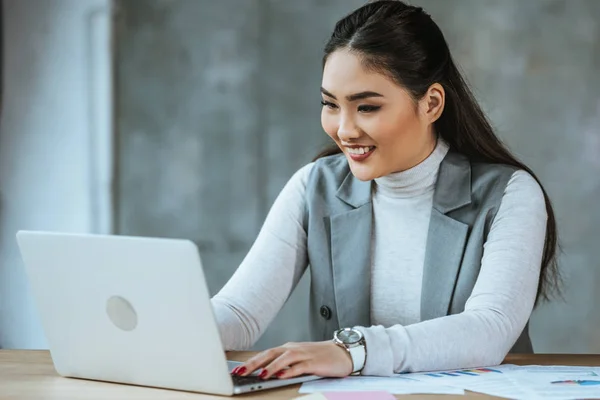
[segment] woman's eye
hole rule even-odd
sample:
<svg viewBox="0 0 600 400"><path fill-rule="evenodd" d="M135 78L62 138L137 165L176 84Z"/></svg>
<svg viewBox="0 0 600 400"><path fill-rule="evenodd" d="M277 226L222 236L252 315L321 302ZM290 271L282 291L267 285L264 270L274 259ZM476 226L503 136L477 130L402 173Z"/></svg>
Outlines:
<svg viewBox="0 0 600 400"><path fill-rule="evenodd" d="M336 108L338 107L334 104L333 103L322 100L321 102L322 106L325 106L332 109Z"/></svg>
<svg viewBox="0 0 600 400"><path fill-rule="evenodd" d="M382 107L380 106L366 105L362 105L358 107L358 111L360 112L367 113L373 112L378 110Z"/></svg>

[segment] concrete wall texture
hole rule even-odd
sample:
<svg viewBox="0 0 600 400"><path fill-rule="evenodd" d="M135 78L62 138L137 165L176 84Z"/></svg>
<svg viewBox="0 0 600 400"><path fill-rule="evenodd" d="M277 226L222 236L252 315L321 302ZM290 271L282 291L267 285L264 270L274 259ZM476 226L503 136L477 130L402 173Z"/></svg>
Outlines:
<svg viewBox="0 0 600 400"><path fill-rule="evenodd" d="M289 177L312 157L326 141L319 121L320 60L323 46L337 20L361 4L363 0L307 0L299 2L277 0L213 1L187 0L117 0L116 43L118 174L115 217L117 233L193 239L200 247L211 293L215 293L233 273L252 244L272 201ZM560 260L565 280L565 298L537 308L532 318L532 334L536 352L600 352L600 314L596 306L600 300L600 245L600 212L597 207L600 190L600 4L597 0L502 0L424 0L412 2L425 8L440 25L455 56L503 141L538 174L555 204L563 249ZM259 349L289 341L308 339L306 326L308 281L305 276L294 294L255 348Z"/></svg>

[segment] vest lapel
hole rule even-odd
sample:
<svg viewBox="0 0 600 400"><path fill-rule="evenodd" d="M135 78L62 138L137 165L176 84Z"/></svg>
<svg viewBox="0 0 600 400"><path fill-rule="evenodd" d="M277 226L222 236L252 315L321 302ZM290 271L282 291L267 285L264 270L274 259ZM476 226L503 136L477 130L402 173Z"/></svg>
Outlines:
<svg viewBox="0 0 600 400"><path fill-rule="evenodd" d="M450 151L441 164L434 195L433 205L425 254L421 303L421 319L426 320L447 315L464 250L468 232L468 225L447 215L451 212L471 203L471 170L470 163L466 157ZM347 209L331 216L331 251L336 308L339 328L358 325L370 327L371 254L372 214L371 191L372 183L360 181L349 172L337 191L337 197L345 203Z"/></svg>
<svg viewBox="0 0 600 400"><path fill-rule="evenodd" d="M338 190L337 197L345 203L346 210L331 216L331 250L335 299L339 327L349 327L357 325L370 326L370 282L372 209L371 196L371 181L363 182L354 177L349 171Z"/></svg>
<svg viewBox="0 0 600 400"><path fill-rule="evenodd" d="M468 225L447 215L448 213L471 203L471 166L467 158L457 153L450 151L441 163L433 199L433 206L429 228L424 265L421 301L421 319L425 320L448 315L449 308L461 262L468 232Z"/></svg>

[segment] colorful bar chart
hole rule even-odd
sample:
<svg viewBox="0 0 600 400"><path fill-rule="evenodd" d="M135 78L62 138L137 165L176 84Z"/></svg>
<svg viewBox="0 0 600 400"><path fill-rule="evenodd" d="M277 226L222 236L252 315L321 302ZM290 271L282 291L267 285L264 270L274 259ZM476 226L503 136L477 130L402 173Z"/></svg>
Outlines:
<svg viewBox="0 0 600 400"><path fill-rule="evenodd" d="M467 375L470 376L478 376L483 374L492 373L497 373L502 374L502 372L494 369L486 368L478 368L474 369L470 369L451 371L443 372L429 373L423 374L425 375L437 378L448 377L458 377Z"/></svg>

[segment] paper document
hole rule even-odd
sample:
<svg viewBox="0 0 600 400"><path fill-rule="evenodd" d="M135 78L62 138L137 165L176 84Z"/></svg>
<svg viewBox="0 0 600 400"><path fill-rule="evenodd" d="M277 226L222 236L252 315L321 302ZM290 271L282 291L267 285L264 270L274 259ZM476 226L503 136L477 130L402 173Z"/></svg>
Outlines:
<svg viewBox="0 0 600 400"><path fill-rule="evenodd" d="M312 393L314 394L304 395L295 398L292 400L327 400L327 399L323 394L319 393Z"/></svg>
<svg viewBox="0 0 600 400"><path fill-rule="evenodd" d="M543 399L562 400L588 398L600 398L600 367L548 366L524 366L507 373L507 376L511 378L513 382L528 392L527 398L534 399Z"/></svg>
<svg viewBox="0 0 600 400"><path fill-rule="evenodd" d="M600 398L600 367L544 366L529 366L502 365L493 367L418 373L402 374L405 378L416 379L423 383L435 383L500 397L521 400L539 399L562 400L589 398Z"/></svg>
<svg viewBox="0 0 600 400"><path fill-rule="evenodd" d="M402 376L412 379L416 379L422 382L451 386L489 395L514 399L527 398L528 392L523 390L506 374L520 367L508 364L499 366L486 368L478 368L440 371L423 373L415 373L403 374Z"/></svg>
<svg viewBox="0 0 600 400"><path fill-rule="evenodd" d="M386 391L393 394L464 394L464 390L454 387L445 386L433 383L422 382L415 380L406 378L401 375L394 375L390 377L352 376L349 377L334 379L324 379L302 383L299 393L328 392L367 391Z"/></svg>
<svg viewBox="0 0 600 400"><path fill-rule="evenodd" d="M395 397L388 392L381 391L349 392L334 392L316 393L305 395L301 397L298 397L294 400L395 400Z"/></svg>
<svg viewBox="0 0 600 400"><path fill-rule="evenodd" d="M463 394L465 390L518 400L535 400L539 399L562 400L589 398L600 398L600 367L548 366L518 366L509 364L492 367L440 371L421 373L396 374L388 378L363 376L338 379L326 379L303 383L299 393L359 391L385 391L395 394Z"/></svg>

